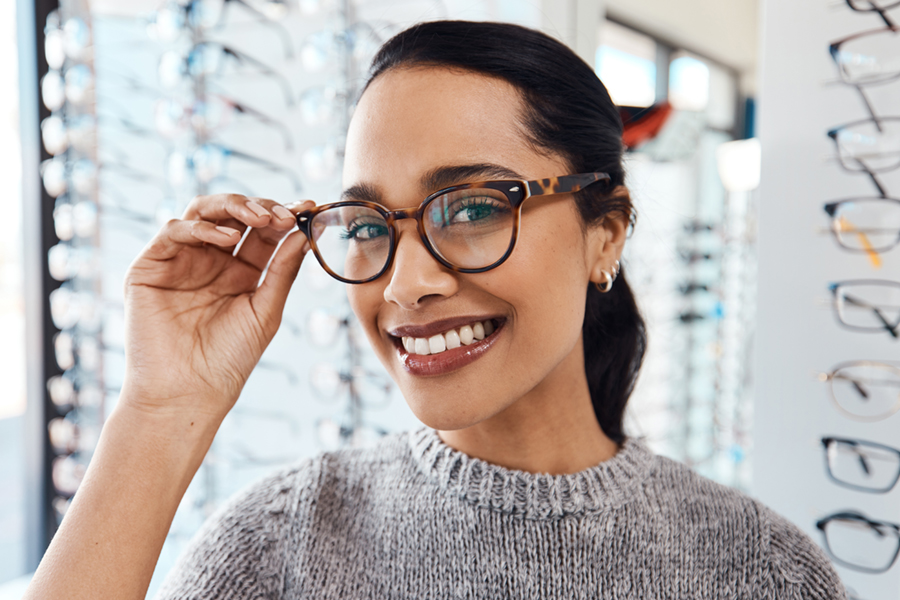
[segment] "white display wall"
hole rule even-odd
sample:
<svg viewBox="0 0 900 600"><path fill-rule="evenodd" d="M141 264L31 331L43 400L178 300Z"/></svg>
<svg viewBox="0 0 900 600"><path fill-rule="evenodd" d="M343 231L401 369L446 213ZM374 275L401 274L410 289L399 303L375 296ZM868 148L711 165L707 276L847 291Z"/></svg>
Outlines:
<svg viewBox="0 0 900 600"><path fill-rule="evenodd" d="M821 437L831 434L900 447L900 414L872 423L854 421L841 414L832 403L827 385L816 376L847 360L891 361L900 358L900 343L885 332L859 333L839 326L831 302L830 283L850 279L900 280L900 248L882 255L879 269L866 254L849 253L838 246L830 233L823 203L846 198L878 195L868 176L843 170L835 157L835 144L825 135L829 129L869 117L857 91L839 80L838 71L829 54L829 44L852 34L885 27L876 13L853 12L846 3L817 0L763 0L758 130L762 145L762 178L760 190L758 328L756 334L756 374L753 494L792 521L823 546L825 541L815 522L835 512L854 511L883 522L900 523L900 488L885 494L860 492L836 485L827 477ZM842 580L861 598L872 600L900 597L900 564L883 574L869 574L838 565ZM900 98L900 82L870 88L873 107L882 116L896 116ZM882 179L888 192L900 196L900 172L886 173ZM894 44L895 59L900 45Z"/></svg>

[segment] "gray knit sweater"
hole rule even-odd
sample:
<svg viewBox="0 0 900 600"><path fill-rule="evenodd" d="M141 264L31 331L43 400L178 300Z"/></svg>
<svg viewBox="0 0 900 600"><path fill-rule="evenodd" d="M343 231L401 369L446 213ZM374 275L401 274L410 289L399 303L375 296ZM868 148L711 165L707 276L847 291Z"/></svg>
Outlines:
<svg viewBox="0 0 900 600"><path fill-rule="evenodd" d="M680 464L652 454L641 442L629 438L614 458L576 474L554 476L512 471L468 456L445 445L432 429L385 437L374 449L329 452L280 472L245 490L210 518L164 584L157 598L422 599L728 598L765 599L845 598L843 587L822 550L794 526L751 498L698 476Z"/></svg>

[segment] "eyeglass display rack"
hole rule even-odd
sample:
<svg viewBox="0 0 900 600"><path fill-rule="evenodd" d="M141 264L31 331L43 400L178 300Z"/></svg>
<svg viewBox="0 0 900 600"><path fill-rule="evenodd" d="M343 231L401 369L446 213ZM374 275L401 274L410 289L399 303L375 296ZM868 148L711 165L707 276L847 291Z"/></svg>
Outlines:
<svg viewBox="0 0 900 600"><path fill-rule="evenodd" d="M321 202L337 197L343 136L366 65L383 37L394 31L385 20L362 22L349 2L303 2L298 5L271 0L232 3L225 0L161 1L154 15L89 11L80 2L66 0L50 22L46 53L66 52L62 70L79 67L71 77L61 72L61 90L43 86L65 99L43 127L45 146L58 157L43 168L46 191L57 197L53 223L62 240L48 255L50 272L65 282L52 298L53 317L62 330L51 342L55 357L47 370L49 392L55 407L47 413L47 437L56 448L48 460L57 484L49 484L51 521L57 524L78 484L105 415L114 406L124 370L121 288L129 262L168 219L179 216L194 194L234 191L288 202L309 197ZM333 283L311 256L301 271L280 330L247 385L241 400L223 424L215 443L176 516L157 573L162 576L210 511L237 489L276 467L328 448L369 443L387 431L414 427L416 422L403 402L398 412L394 395L351 316L343 286ZM320 386L315 390L308 371L318 365ZM54 39L56 18L64 35ZM84 24L76 29L73 14Z"/></svg>
<svg viewBox="0 0 900 600"><path fill-rule="evenodd" d="M838 233L853 235L853 244L876 232L858 228L872 225L829 215L823 208L829 203L848 198L869 198L900 191L900 178L895 170L882 169L872 178L861 167L878 152L853 163L855 145L869 143L846 128L843 136L836 127L876 116L891 117L900 99L900 87L894 80L855 88L843 80L835 64L853 54L846 40L858 32L876 31L885 25L877 11L868 10L886 3L831 2L765 0L762 12L766 34L762 41L761 98L758 122L763 151L759 236L759 316L756 339L756 369L754 493L820 543L834 560L839 574L858 599L900 598L900 568L883 552L894 553L900 544L893 524L900 523L897 490L879 492L869 478L883 471L890 453L881 446L896 447L900 425L895 414L867 415L863 409L881 397L877 380L856 380L872 402L863 403L858 390L844 393L854 385L844 365L855 360L891 363L899 357L897 341L887 326L855 329L847 326L849 308L876 321L879 316L869 306L887 295L868 298L836 289L834 283L858 280L900 281L900 257L897 250L855 251L834 243ZM870 53L862 66L875 70L881 63L879 58L896 59L898 52L896 34L880 33L894 39L886 54ZM880 306L885 322L897 306ZM840 52L834 52L835 40L843 40ZM866 367L850 367L860 374Z"/></svg>
<svg viewBox="0 0 900 600"><path fill-rule="evenodd" d="M688 464L698 472L717 481L746 490L751 487L752 438L751 363L756 282L754 197L748 192L729 192L723 188L709 150L733 138L718 129L706 129L703 113L686 111L673 117L691 123L695 132L689 143L680 135L676 149L638 148L627 157L626 169L638 212L638 224L624 252L631 283L648 326L649 347L638 383L629 405L629 434L643 436L655 451Z"/></svg>
<svg viewBox="0 0 900 600"><path fill-rule="evenodd" d="M48 68L40 80L42 106L49 112L40 123L43 148L47 156L40 166L45 202L51 206L55 242L47 249L47 270L58 287L48 290L49 320L45 324L45 340L52 350L53 362L44 366L47 400L44 404L46 484L45 528L49 541L79 484L95 446L106 412L104 388L102 319L98 299L103 296L100 269L101 238L98 223L98 158L91 17L84 2L74 1L49 12L43 25L43 57Z"/></svg>

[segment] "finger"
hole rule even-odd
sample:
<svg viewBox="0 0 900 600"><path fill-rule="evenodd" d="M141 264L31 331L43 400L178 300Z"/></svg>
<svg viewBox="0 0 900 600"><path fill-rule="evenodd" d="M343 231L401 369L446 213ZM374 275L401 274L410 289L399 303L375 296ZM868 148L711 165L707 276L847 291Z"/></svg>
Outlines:
<svg viewBox="0 0 900 600"><path fill-rule="evenodd" d="M254 267L262 272L273 256L281 240L287 235L290 231L278 231L267 227L261 229L253 228L245 237L243 242L235 255L240 260Z"/></svg>
<svg viewBox="0 0 900 600"><path fill-rule="evenodd" d="M315 202L311 200L300 201L291 203L286 206L295 217L305 211L315 208ZM307 241L304 246L304 254L309 248L309 242Z"/></svg>
<svg viewBox="0 0 900 600"><path fill-rule="evenodd" d="M267 210L273 216L268 227L280 231L290 231L296 224L296 218L294 214L284 206L273 200L264 198L255 197L251 197L250 200L258 204Z"/></svg>
<svg viewBox="0 0 900 600"><path fill-rule="evenodd" d="M259 228L252 228L247 234L235 255L239 259L262 272L270 260L278 245L288 232L296 227L296 217L286 208L273 200L255 197L250 197L251 201L266 209L272 216L268 226Z"/></svg>
<svg viewBox="0 0 900 600"><path fill-rule="evenodd" d="M210 244L221 247L234 247L240 240L240 234L237 230L206 221L188 221L173 219L166 224L148 245L142 254L144 257L154 260L167 260L173 258L186 246L200 246L204 244Z"/></svg>
<svg viewBox="0 0 900 600"><path fill-rule="evenodd" d="M297 276L308 248L306 239L300 231L294 231L287 236L270 263L263 283L254 295L251 301L256 312L267 326L277 327L280 323L285 304L290 290Z"/></svg>
<svg viewBox="0 0 900 600"><path fill-rule="evenodd" d="M215 194L195 197L188 206L182 220L195 220L200 219L213 222L235 219L244 226L257 227L261 228L269 225L274 218L270 211L254 200L246 196L238 194Z"/></svg>

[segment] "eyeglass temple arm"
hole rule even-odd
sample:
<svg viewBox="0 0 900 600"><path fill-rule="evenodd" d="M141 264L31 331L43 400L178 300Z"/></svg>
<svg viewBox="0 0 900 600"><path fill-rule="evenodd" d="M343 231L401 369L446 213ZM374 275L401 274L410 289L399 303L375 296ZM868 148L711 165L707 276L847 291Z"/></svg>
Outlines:
<svg viewBox="0 0 900 600"><path fill-rule="evenodd" d="M224 22L225 18L225 13L229 4L233 2L240 5L248 12L257 17L260 22L269 26L273 29L277 31L280 38L285 49L285 54L286 58L290 59L294 57L294 53L293 46L291 42L290 34L283 24L270 18L262 12L244 0L225 0L222 13L219 20L218 26Z"/></svg>
<svg viewBox="0 0 900 600"><path fill-rule="evenodd" d="M887 26L892 28L896 26L892 21L887 15L885 10L880 7L875 0L869 0L868 3L871 7L870 11L877 12L882 19L883 19ZM851 0L846 0L846 4L853 10L857 10L854 6ZM861 9L864 11L866 9Z"/></svg>
<svg viewBox="0 0 900 600"><path fill-rule="evenodd" d="M611 179L610 175L603 173L589 173L535 180L526 182L529 196L536 196L569 193L577 192L599 181L604 181L609 182Z"/></svg>
<svg viewBox="0 0 900 600"><path fill-rule="evenodd" d="M860 160L854 157L854 159L860 166L869 177L872 182L878 191L880 197L888 199L889 195L884 187L874 172L873 172Z"/></svg>
<svg viewBox="0 0 900 600"><path fill-rule="evenodd" d="M286 103L289 107L294 105L293 93L289 83L285 77L264 63L244 53L223 45L222 48L225 53L240 62L245 62L253 66L263 74L269 76L278 81L283 90L285 97Z"/></svg>
<svg viewBox="0 0 900 600"><path fill-rule="evenodd" d="M260 122L278 130L282 135L284 139L285 147L288 151L292 151L294 147L293 137L288 128L281 122L257 110L229 99L223 98L227 102L231 104L238 112L254 117Z"/></svg>
<svg viewBox="0 0 900 600"><path fill-rule="evenodd" d="M272 162L244 152L227 148L222 148L227 154L234 157L260 166L268 170L279 173L290 179L293 184L296 192L302 191L302 186L299 180L293 172L282 166Z"/></svg>
<svg viewBox="0 0 900 600"><path fill-rule="evenodd" d="M868 96L863 87L858 84L854 85L860 95L869 114L874 122L879 133L883 133L883 129L880 118L875 111Z"/></svg>
<svg viewBox="0 0 900 600"><path fill-rule="evenodd" d="M889 332L892 337L897 338L898 336L896 329L897 329L897 325L893 325L888 322L879 308L852 296L844 294L844 300L848 303L861 308L867 308L873 311L873 312L882 323L885 329Z"/></svg>
<svg viewBox="0 0 900 600"><path fill-rule="evenodd" d="M873 8L879 15L883 20L888 27L892 29L896 29L897 25L893 22L887 14L886 10L883 9L877 6L873 2Z"/></svg>

